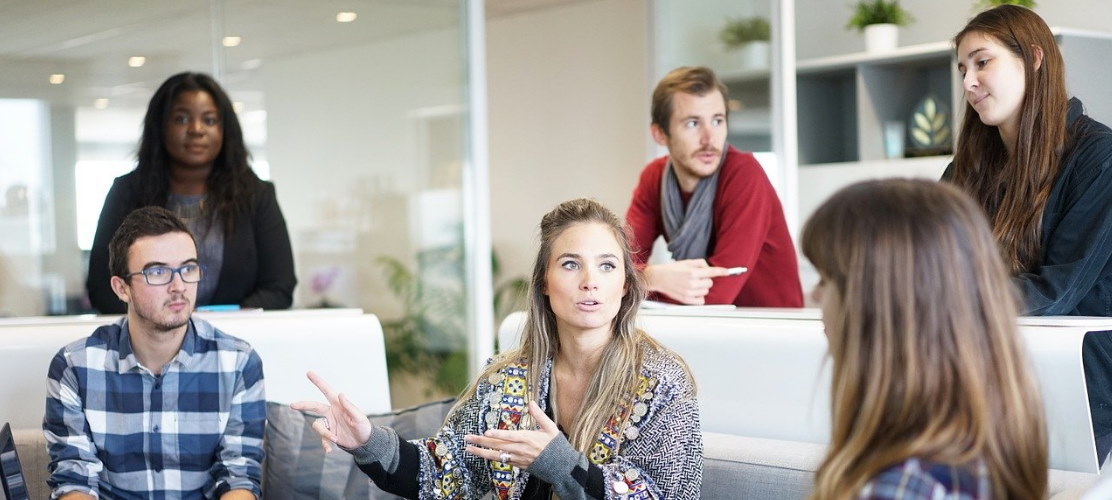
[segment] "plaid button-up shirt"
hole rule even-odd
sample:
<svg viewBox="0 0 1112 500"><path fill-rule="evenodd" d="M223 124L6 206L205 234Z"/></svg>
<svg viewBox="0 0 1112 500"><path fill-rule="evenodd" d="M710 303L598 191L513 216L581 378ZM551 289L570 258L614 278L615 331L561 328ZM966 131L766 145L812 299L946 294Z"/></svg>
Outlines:
<svg viewBox="0 0 1112 500"><path fill-rule="evenodd" d="M261 359L246 342L220 332L204 321L193 317L188 326L180 351L158 376L139 364L129 341L127 318L99 328L89 337L69 344L54 357L49 368L44 431L51 457L49 482L55 498L69 491L82 491L105 498L183 499L215 498L232 489L247 489L261 499L262 440L265 424L265 398Z"/></svg>
<svg viewBox="0 0 1112 500"><path fill-rule="evenodd" d="M992 486L985 464L980 461L963 467L922 461L916 458L910 458L901 463L884 470L867 483L856 498L862 500L987 500L992 498Z"/></svg>

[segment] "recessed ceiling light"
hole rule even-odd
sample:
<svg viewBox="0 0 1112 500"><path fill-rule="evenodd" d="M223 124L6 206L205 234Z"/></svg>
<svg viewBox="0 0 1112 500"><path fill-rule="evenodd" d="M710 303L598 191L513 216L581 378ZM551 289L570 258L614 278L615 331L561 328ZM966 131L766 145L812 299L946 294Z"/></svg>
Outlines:
<svg viewBox="0 0 1112 500"><path fill-rule="evenodd" d="M146 58L142 56L133 56L128 58L128 63L129 67L137 68L141 67L145 64Z"/></svg>
<svg viewBox="0 0 1112 500"><path fill-rule="evenodd" d="M109 104L109 100L106 98L99 98L94 100L94 108L99 109L103 109L107 108Z"/></svg>
<svg viewBox="0 0 1112 500"><path fill-rule="evenodd" d="M225 36L222 41L223 46L228 47L234 47L238 46L241 42L242 38L238 36Z"/></svg>
<svg viewBox="0 0 1112 500"><path fill-rule="evenodd" d="M347 23L352 22L357 19L357 14L354 12L339 12L336 16L336 21L342 23Z"/></svg>
<svg viewBox="0 0 1112 500"><path fill-rule="evenodd" d="M65 79L65 74L51 74L48 79L49 83L56 85L62 84Z"/></svg>

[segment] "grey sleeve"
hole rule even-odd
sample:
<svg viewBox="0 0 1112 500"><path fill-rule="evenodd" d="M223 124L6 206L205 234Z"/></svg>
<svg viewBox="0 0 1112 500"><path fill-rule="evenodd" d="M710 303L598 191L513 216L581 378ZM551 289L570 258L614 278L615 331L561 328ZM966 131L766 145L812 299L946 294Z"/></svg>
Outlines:
<svg viewBox="0 0 1112 500"><path fill-rule="evenodd" d="M637 428L637 432L626 434L617 455L601 465L588 464L588 458L574 449L561 434L548 445L530 468L529 472L551 484L556 494L563 500L595 498L606 499L624 498L627 494L641 498L694 500L699 498L702 477L703 451L697 402L693 395L693 388L684 381L677 384L665 383L657 388L657 398Z"/></svg>
<svg viewBox="0 0 1112 500"><path fill-rule="evenodd" d="M387 473L396 473L399 462L399 440L394 430L388 427L375 426L368 441L358 448L348 450L353 456L356 463L360 465L367 465L378 462Z"/></svg>
<svg viewBox="0 0 1112 500"><path fill-rule="evenodd" d="M604 498L603 470L596 465L590 464L585 456L573 448L563 434L558 434L544 449L528 469L531 474L552 485L555 495L564 500L571 500L593 498Z"/></svg>
<svg viewBox="0 0 1112 500"><path fill-rule="evenodd" d="M434 437L403 442L394 430L388 427L376 426L369 440L359 447L348 451L353 454L356 463L381 489L401 496L415 498L435 498L439 495L450 493L461 498L480 498L492 488L486 461L465 452L464 435L481 433L478 424L487 386L480 384L479 391L448 416L443 426Z"/></svg>

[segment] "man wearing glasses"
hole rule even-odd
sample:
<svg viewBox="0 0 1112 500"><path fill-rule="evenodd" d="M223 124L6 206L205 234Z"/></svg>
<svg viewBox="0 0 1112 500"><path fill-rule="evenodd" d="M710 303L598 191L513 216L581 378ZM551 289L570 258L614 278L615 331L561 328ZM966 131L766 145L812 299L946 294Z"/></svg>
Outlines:
<svg viewBox="0 0 1112 500"><path fill-rule="evenodd" d="M261 498L262 439L265 423L265 399L261 359L246 342L223 333L199 318L192 318L199 281L204 277L194 240L186 226L172 213L161 207L144 207L131 212L118 229L109 245L111 288L127 306L127 317L97 329L91 336L63 347L50 363L44 429L51 458L49 482L55 498L71 499L106 498L199 498L246 499Z"/></svg>

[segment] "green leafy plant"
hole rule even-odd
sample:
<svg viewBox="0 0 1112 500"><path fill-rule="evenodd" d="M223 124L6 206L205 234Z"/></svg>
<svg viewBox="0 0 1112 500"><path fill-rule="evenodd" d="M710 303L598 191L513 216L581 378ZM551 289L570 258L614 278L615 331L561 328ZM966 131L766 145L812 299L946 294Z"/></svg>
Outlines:
<svg viewBox="0 0 1112 500"><path fill-rule="evenodd" d="M902 26L908 24L914 20L910 13L900 6L898 0L861 0L852 6L854 11L845 28L863 31L868 25L889 23Z"/></svg>
<svg viewBox="0 0 1112 500"><path fill-rule="evenodd" d="M1002 5L1016 5L1028 8L1033 8L1037 6L1035 0L979 0L976 4L977 9L986 9Z"/></svg>
<svg viewBox="0 0 1112 500"><path fill-rule="evenodd" d="M770 41L771 29L768 19L761 17L753 17L751 18L728 18L727 22L719 33L719 38L726 48L730 50L739 48L751 42L758 41Z"/></svg>
<svg viewBox="0 0 1112 500"><path fill-rule="evenodd" d="M382 321L386 347L387 366L391 375L403 373L425 377L433 388L447 394L458 394L469 381L467 355L467 346L463 251L458 245L423 251L417 255L417 273L398 259L388 256L376 257L375 262L383 271L389 290L403 304L402 316ZM497 322L520 306L528 286L527 279L516 276L494 287L494 306ZM497 256L492 251L492 272L496 281L500 272Z"/></svg>

